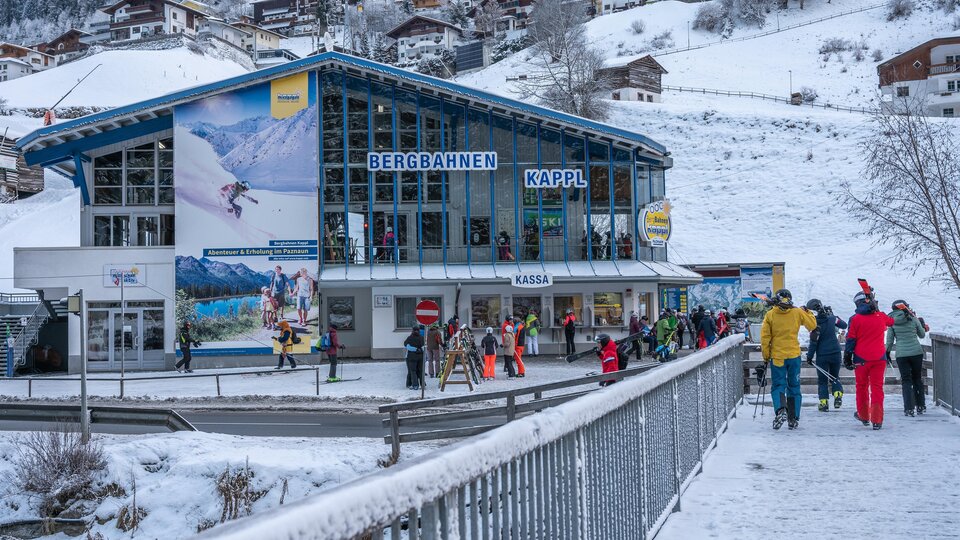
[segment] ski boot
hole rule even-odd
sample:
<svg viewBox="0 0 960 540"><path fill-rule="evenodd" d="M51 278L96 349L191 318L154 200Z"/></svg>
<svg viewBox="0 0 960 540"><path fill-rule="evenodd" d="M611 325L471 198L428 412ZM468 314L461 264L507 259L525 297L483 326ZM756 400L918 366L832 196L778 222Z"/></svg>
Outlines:
<svg viewBox="0 0 960 540"><path fill-rule="evenodd" d="M826 399L821 399L819 400L818 411L821 412L827 412L829 411L829 407L828 400Z"/></svg>
<svg viewBox="0 0 960 540"><path fill-rule="evenodd" d="M835 409L837 409L841 407L842 403L843 392L841 391L835 391L833 394L834 398L834 402L833 404Z"/></svg>
<svg viewBox="0 0 960 540"><path fill-rule="evenodd" d="M875 430L880 430L882 427L882 423L873 423L872 425L872 429Z"/></svg>
<svg viewBox="0 0 960 540"><path fill-rule="evenodd" d="M906 409L904 412L905 416L912 417L916 416L915 415L915 413L914 409L910 408L912 409Z"/></svg>
<svg viewBox="0 0 960 540"><path fill-rule="evenodd" d="M859 421L865 426L869 426L870 422L859 417L859 415L856 411L854 414L855 419Z"/></svg>
<svg viewBox="0 0 960 540"><path fill-rule="evenodd" d="M787 406L788 428L791 430L797 429L799 420L797 413L797 404L795 398L791 396L786 399Z"/></svg>
<svg viewBox="0 0 960 540"><path fill-rule="evenodd" d="M787 420L787 409L784 407L780 407L776 412L773 421L773 429L779 430L782 426Z"/></svg>
<svg viewBox="0 0 960 540"><path fill-rule="evenodd" d="M916 410L916 411L918 415L922 415L926 412L926 408L925 405L919 405Z"/></svg>
<svg viewBox="0 0 960 540"><path fill-rule="evenodd" d="M327 383L330 383L341 382L341 378L337 377L328 377L326 380ZM416 389L412 387L415 385L411 385L411 389Z"/></svg>

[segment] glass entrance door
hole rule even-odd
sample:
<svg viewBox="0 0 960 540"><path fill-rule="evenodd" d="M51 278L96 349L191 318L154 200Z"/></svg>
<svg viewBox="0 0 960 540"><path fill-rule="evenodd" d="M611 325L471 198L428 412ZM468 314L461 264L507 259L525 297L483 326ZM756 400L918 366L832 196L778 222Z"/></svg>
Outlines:
<svg viewBox="0 0 960 540"><path fill-rule="evenodd" d="M415 255L412 259L408 250L408 217L406 213L398 213L396 225L394 223L392 210L387 211L375 211L373 224L374 260L378 263L392 263L396 256L401 263L410 260L416 260ZM396 249L389 249L390 240L385 241L389 232L393 232L393 241Z"/></svg>
<svg viewBox="0 0 960 540"><path fill-rule="evenodd" d="M125 369L140 369L142 361L141 314L140 310L127 310L124 314L118 309L111 310L112 318L112 331L113 341L111 355L112 369L119 370L121 366Z"/></svg>

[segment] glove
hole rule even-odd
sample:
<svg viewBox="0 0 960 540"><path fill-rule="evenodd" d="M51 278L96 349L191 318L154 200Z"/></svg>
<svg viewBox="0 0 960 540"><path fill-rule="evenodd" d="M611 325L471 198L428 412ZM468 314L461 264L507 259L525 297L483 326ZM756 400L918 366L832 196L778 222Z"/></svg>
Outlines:
<svg viewBox="0 0 960 540"><path fill-rule="evenodd" d="M767 368L767 360L764 360L764 362L758 365L755 369L756 378L758 385L764 384L763 383L764 376Z"/></svg>
<svg viewBox="0 0 960 540"><path fill-rule="evenodd" d="M892 362L891 353L888 349L885 353L885 357L888 364L888 365Z"/></svg>
<svg viewBox="0 0 960 540"><path fill-rule="evenodd" d="M843 364L846 369L850 370L854 370L853 359L853 352L848 352L844 354L843 360Z"/></svg>
<svg viewBox="0 0 960 540"><path fill-rule="evenodd" d="M930 329L928 325L925 322L923 317L918 317L918 319L924 329L924 330L928 332Z"/></svg>
<svg viewBox="0 0 960 540"><path fill-rule="evenodd" d="M806 361L806 362L808 366L812 366L814 365L813 358L812 356L807 356Z"/></svg>

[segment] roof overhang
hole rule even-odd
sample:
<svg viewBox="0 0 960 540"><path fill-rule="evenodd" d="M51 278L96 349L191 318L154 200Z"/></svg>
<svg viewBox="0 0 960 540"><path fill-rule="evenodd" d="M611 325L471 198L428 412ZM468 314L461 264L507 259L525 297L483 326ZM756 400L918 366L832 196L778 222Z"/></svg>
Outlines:
<svg viewBox="0 0 960 540"><path fill-rule="evenodd" d="M642 135L614 126L527 103L429 76L337 52L325 52L320 54L216 82L189 88L147 100L96 113L38 129L20 138L17 144L28 164L48 166L73 159L77 155L100 147L171 128L173 110L178 105L306 71L332 68L436 96L442 96L455 102L487 109L496 113L538 123L544 127L564 130L568 133L588 135L596 139L635 149L637 158L669 167L672 163L664 146Z"/></svg>

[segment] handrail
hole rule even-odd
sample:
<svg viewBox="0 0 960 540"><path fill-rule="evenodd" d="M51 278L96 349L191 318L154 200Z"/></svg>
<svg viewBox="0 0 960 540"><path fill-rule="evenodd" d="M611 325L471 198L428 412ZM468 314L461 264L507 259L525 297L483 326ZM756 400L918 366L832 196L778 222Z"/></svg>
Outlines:
<svg viewBox="0 0 960 540"><path fill-rule="evenodd" d="M960 336L933 332L930 335L933 363L933 400L934 404L941 406L948 410L951 414L960 416Z"/></svg>
<svg viewBox="0 0 960 540"><path fill-rule="evenodd" d="M315 375L316 395L319 395L321 365L307 365L296 369L284 370L271 369L265 370L253 370L211 373L191 373L135 377L107 377L89 376L85 379L89 382L119 382L119 398L123 400L125 391L125 383L132 382L158 380L215 377L217 397L221 396L220 377L247 375L283 375L297 373L301 373L313 371ZM79 382L79 377L73 376L28 376L26 377L0 378L0 381L14 381L19 382L26 381L28 385L28 398L32 397L33 382L66 381Z"/></svg>
<svg viewBox="0 0 960 540"><path fill-rule="evenodd" d="M21 366L25 365L28 351L31 346L37 343L40 330L46 323L49 318L49 314L46 308L43 304L38 304L28 319L27 324L21 327L19 334L16 335L13 346L13 358L14 366Z"/></svg>
<svg viewBox="0 0 960 540"><path fill-rule="evenodd" d="M743 398L740 376L743 336L732 336L708 348L649 372L454 444L302 500L205 531L200 537L239 540L271 538L300 539L396 538L406 536L428 540L443 538L651 538L679 506L681 495L698 472Z"/></svg>
<svg viewBox="0 0 960 540"><path fill-rule="evenodd" d="M791 105L822 108L826 110L832 110L870 114L877 111L863 107L852 107L839 105L802 102L796 103L784 97L748 91L724 90L694 87L687 87L666 85L662 85L660 89L664 90L715 95L721 96L754 98L779 102Z"/></svg>
<svg viewBox="0 0 960 540"><path fill-rule="evenodd" d="M0 304L31 304L40 302L39 295L32 293L0 293Z"/></svg>

